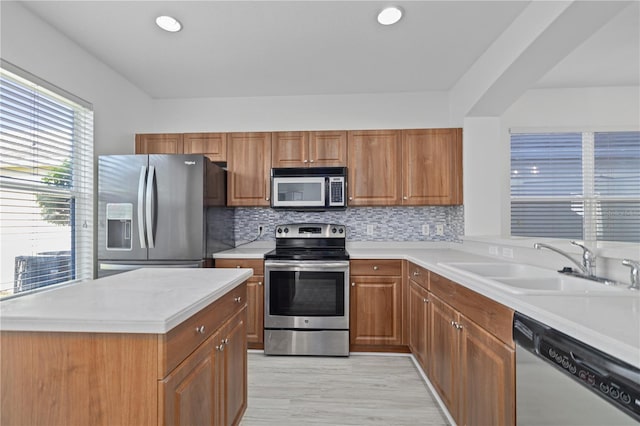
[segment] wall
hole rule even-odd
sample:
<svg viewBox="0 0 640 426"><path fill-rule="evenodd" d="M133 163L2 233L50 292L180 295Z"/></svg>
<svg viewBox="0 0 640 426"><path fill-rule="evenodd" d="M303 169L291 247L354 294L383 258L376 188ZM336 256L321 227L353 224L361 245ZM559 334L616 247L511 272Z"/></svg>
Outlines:
<svg viewBox="0 0 640 426"><path fill-rule="evenodd" d="M165 100L155 100L153 108L153 125L144 131L155 132L255 131L322 130L449 127L448 108L448 98L446 92L422 92L418 93L304 96L263 97L245 98L216 98Z"/></svg>
<svg viewBox="0 0 640 426"><path fill-rule="evenodd" d="M93 104L94 110L94 154L124 154L133 153L134 134L140 127L146 127L150 119L151 107L151 98L111 69L22 6L19 2L1 1L1 22L0 53L3 59Z"/></svg>
<svg viewBox="0 0 640 426"><path fill-rule="evenodd" d="M427 207L351 207L341 211L319 212L301 212L277 210L266 208L235 208L235 235L237 244L247 243L257 237L259 224L263 226L263 235L259 240L275 240L274 225L301 222L312 223L316 222L342 224L347 227L347 237L349 241L447 241L460 242L464 227L464 206L429 206ZM444 225L444 235L436 235L436 227L439 223ZM422 235L422 227L425 223L429 225L430 235ZM367 234L367 225L373 225L373 235Z"/></svg>
<svg viewBox="0 0 640 426"><path fill-rule="evenodd" d="M464 148L465 234L470 236L493 235L510 236L510 128L538 130L607 130L640 129L640 87L611 87L606 88L541 89L528 91L499 118L499 130L495 126L495 118L466 118L464 128ZM501 203L498 209L493 203ZM486 204L481 203L486 198Z"/></svg>

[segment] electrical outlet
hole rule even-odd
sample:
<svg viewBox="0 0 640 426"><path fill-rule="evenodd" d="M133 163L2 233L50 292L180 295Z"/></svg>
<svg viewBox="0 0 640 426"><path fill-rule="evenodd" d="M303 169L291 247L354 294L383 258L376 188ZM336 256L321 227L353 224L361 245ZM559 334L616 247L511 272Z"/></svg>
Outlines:
<svg viewBox="0 0 640 426"><path fill-rule="evenodd" d="M444 224L437 224L436 227L436 235L443 236L444 234Z"/></svg>
<svg viewBox="0 0 640 426"><path fill-rule="evenodd" d="M498 256L499 255L499 251L497 246L490 246L489 249L489 254L492 255Z"/></svg>
<svg viewBox="0 0 640 426"><path fill-rule="evenodd" d="M507 258L511 258L512 259L514 257L513 250L514 249L510 248L503 247L502 250L502 256Z"/></svg>
<svg viewBox="0 0 640 426"><path fill-rule="evenodd" d="M422 235L427 236L431 235L430 234L430 228L429 224L423 224L422 227Z"/></svg>
<svg viewBox="0 0 640 426"><path fill-rule="evenodd" d="M375 226L372 224L367 224L366 227L366 231L367 235L372 235L374 234Z"/></svg>

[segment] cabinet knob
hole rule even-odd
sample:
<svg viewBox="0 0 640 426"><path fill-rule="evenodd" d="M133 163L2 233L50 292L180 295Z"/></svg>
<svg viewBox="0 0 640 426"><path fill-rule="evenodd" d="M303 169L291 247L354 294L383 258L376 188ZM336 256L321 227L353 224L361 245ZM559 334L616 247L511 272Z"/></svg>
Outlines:
<svg viewBox="0 0 640 426"><path fill-rule="evenodd" d="M262 284L263 286L262 281L260 281L256 284L259 286L262 286Z"/></svg>
<svg viewBox="0 0 640 426"><path fill-rule="evenodd" d="M303 160L303 163L308 163L308 160L304 159L306 160Z"/></svg>
<svg viewBox="0 0 640 426"><path fill-rule="evenodd" d="M222 343L225 345L228 345L229 343L229 339L227 338L223 340L222 339Z"/></svg>
<svg viewBox="0 0 640 426"><path fill-rule="evenodd" d="M407 196L403 196L403 199L406 200L409 198Z"/></svg>
<svg viewBox="0 0 640 426"><path fill-rule="evenodd" d="M309 160L310 163L314 163L314 160Z"/></svg>
<svg viewBox="0 0 640 426"><path fill-rule="evenodd" d="M205 326L203 325L200 326L195 328L196 333L200 334L204 334L205 332Z"/></svg>
<svg viewBox="0 0 640 426"><path fill-rule="evenodd" d="M417 270L413 272L413 276L419 276L420 274L421 273Z"/></svg>
<svg viewBox="0 0 640 426"><path fill-rule="evenodd" d="M241 297L239 296L237 297L235 297L234 300L235 302L240 303L241 303Z"/></svg>
<svg viewBox="0 0 640 426"><path fill-rule="evenodd" d="M377 270L380 268L376 265L374 265L373 268L373 270Z"/></svg>
<svg viewBox="0 0 640 426"><path fill-rule="evenodd" d="M451 322L451 326L454 327L455 327L456 323L456 322L452 320Z"/></svg>
<svg viewBox="0 0 640 426"><path fill-rule="evenodd" d="M353 287L355 287L355 282L352 282L351 285Z"/></svg>
<svg viewBox="0 0 640 426"><path fill-rule="evenodd" d="M236 265L236 268L241 268L241 265Z"/></svg>
<svg viewBox="0 0 640 426"><path fill-rule="evenodd" d="M353 200L353 197L349 197L349 200Z"/></svg>
<svg viewBox="0 0 640 426"><path fill-rule="evenodd" d="M268 197L265 198L266 201L270 201L270 198Z"/></svg>
<svg viewBox="0 0 640 426"><path fill-rule="evenodd" d="M427 298L423 298L423 303L429 303L429 300Z"/></svg>

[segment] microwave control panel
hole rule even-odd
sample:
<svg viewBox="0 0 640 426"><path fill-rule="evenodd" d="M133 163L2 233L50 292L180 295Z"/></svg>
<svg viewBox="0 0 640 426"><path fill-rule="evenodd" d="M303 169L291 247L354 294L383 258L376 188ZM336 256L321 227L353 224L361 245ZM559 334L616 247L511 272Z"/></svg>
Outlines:
<svg viewBox="0 0 640 426"><path fill-rule="evenodd" d="M329 180L330 201L329 204L331 206L345 206L344 181L344 177L330 177Z"/></svg>

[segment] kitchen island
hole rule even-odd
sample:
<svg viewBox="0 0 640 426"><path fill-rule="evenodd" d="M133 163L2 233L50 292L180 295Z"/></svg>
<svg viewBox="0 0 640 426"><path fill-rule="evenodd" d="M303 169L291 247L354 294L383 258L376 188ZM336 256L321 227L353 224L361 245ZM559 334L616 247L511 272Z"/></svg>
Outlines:
<svg viewBox="0 0 640 426"><path fill-rule="evenodd" d="M0 302L1 395L0 424L26 424L158 425L165 424L237 424L246 408L246 280L252 276L251 269L142 269L101 279L64 286Z"/></svg>

